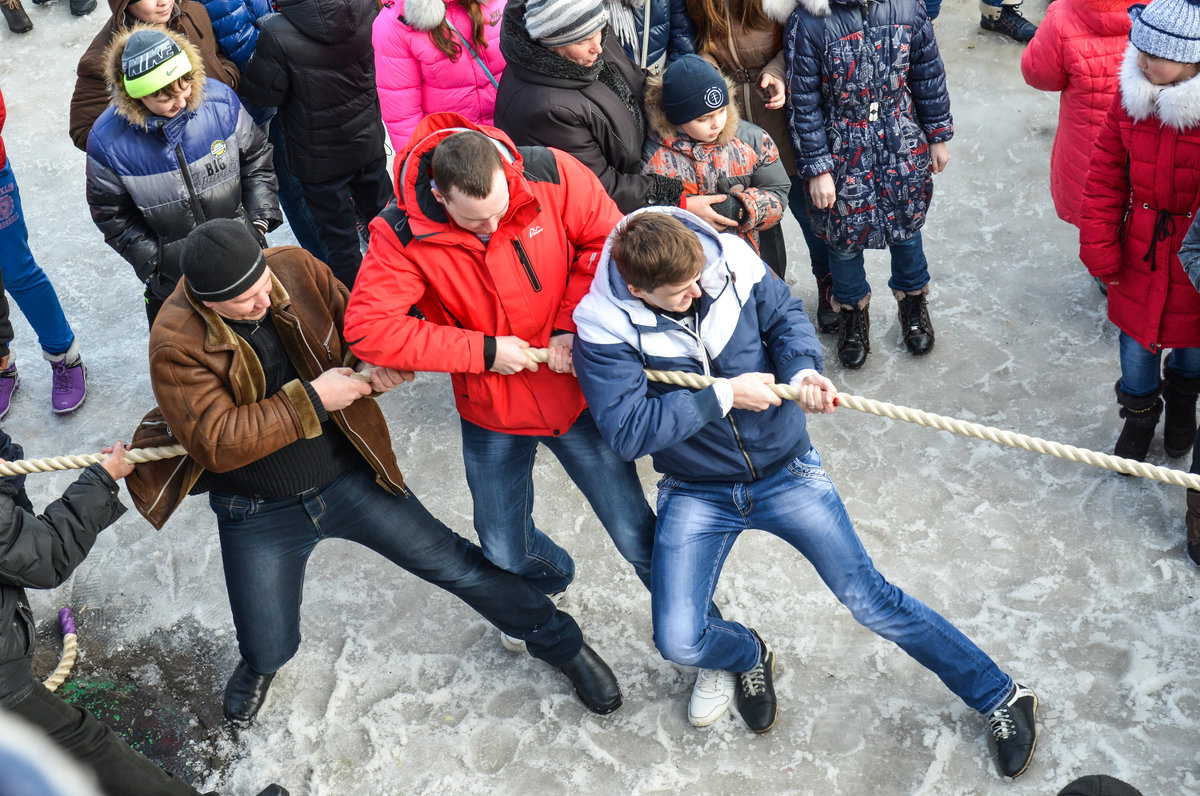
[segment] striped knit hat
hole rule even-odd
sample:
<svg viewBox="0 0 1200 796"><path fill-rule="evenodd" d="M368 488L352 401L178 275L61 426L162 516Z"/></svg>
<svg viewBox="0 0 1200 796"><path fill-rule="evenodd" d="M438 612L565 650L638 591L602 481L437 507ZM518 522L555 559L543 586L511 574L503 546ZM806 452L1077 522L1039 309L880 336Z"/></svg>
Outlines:
<svg viewBox="0 0 1200 796"><path fill-rule="evenodd" d="M1189 64L1200 63L1200 0L1155 0L1147 5L1134 5L1127 10L1132 20L1130 40L1137 49L1154 56L1176 62Z"/></svg>
<svg viewBox="0 0 1200 796"><path fill-rule="evenodd" d="M525 14L525 24L531 38L546 47L555 47L571 44L585 40L604 28L608 20L608 14L601 0L529 0Z"/></svg>

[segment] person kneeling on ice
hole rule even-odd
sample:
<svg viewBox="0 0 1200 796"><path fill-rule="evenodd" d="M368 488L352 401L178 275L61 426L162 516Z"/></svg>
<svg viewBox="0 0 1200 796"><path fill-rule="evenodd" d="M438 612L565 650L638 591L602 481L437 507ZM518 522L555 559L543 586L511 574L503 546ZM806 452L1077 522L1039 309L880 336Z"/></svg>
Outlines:
<svg viewBox="0 0 1200 796"><path fill-rule="evenodd" d="M352 356L341 333L349 292L327 267L298 246L261 250L255 238L241 221L215 218L188 234L181 258L183 278L164 305L150 336L150 376L160 410L147 416L133 441L139 448L175 439L189 454L182 464L175 459L140 467L129 483L138 510L159 528L189 493L206 492L217 519L225 579L242 660L227 682L223 715L234 724L247 724L258 714L274 675L297 652L302 591L308 557L323 538L341 538L365 545L417 576L456 595L504 633L524 640L531 655L564 672L589 710L607 714L621 705L619 685L605 662L584 643L578 624L528 581L494 566L479 549L432 516L405 486L382 412L368 394L388 391L414 377L412 373L371 366Z"/></svg>
<svg viewBox="0 0 1200 796"><path fill-rule="evenodd" d="M821 347L799 301L738 236L718 232L684 209L652 207L626 216L609 237L590 291L573 313L578 329L574 360L580 383L602 434L624 460L650 454L662 478L658 485L658 520L653 550L651 595L655 643L666 659L701 668L689 711L693 724L710 724L720 713L710 705L733 702L750 730L770 731L777 714L772 678L776 655L755 630L707 613L723 563L741 531L760 528L795 546L860 623L892 641L940 677L952 691L989 720L1002 774L1013 778L1026 770L1035 747L1037 696L1008 675L946 619L885 580L870 561L806 431L804 412L833 412L837 390L822 374ZM715 384L699 391L648 381L642 368L683 371L717 377ZM783 401L767 386L777 381L798 387L798 401Z"/></svg>

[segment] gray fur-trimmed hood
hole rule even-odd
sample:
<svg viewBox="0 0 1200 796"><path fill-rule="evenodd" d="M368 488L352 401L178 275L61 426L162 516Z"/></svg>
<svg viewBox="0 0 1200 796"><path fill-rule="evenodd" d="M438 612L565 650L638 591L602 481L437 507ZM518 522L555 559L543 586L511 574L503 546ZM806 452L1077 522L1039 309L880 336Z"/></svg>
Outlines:
<svg viewBox="0 0 1200 796"><path fill-rule="evenodd" d="M1180 131L1200 124L1200 75L1170 86L1157 86L1149 82L1137 64L1138 50L1131 42L1127 47L1119 72L1119 80L1122 106L1134 121L1141 121L1153 116L1158 117L1163 124Z"/></svg>
<svg viewBox="0 0 1200 796"><path fill-rule="evenodd" d="M829 16L829 0L762 0L762 8L767 17L779 25L785 25L792 12L798 7L803 7L816 17ZM824 13L820 12L817 7L824 5Z"/></svg>

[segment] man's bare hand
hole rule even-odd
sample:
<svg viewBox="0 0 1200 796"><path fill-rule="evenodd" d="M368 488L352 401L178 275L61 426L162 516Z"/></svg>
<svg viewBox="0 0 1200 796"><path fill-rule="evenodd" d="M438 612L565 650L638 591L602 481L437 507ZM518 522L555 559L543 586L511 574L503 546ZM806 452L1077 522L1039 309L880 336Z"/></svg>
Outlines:
<svg viewBox="0 0 1200 796"><path fill-rule="evenodd" d="M535 373L538 369L538 365L531 360L524 351L530 347L527 342L516 336L495 337L496 351L491 371L507 375L511 375L524 369Z"/></svg>
<svg viewBox="0 0 1200 796"><path fill-rule="evenodd" d="M372 388L370 384L355 377L353 369L346 367L338 367L326 371L312 381L311 385L327 411L337 411L347 407L359 398L370 394Z"/></svg>
<svg viewBox="0 0 1200 796"><path fill-rule="evenodd" d="M102 463L102 467L107 471L114 481L118 481L132 473L135 465L126 461L125 451L130 449L119 440L113 445L103 448L101 453L110 454Z"/></svg>
<svg viewBox="0 0 1200 796"><path fill-rule="evenodd" d="M573 348L574 334L568 333L553 335L549 340L547 366L553 371L559 373L574 373L573 358L572 354Z"/></svg>
<svg viewBox="0 0 1200 796"><path fill-rule="evenodd" d="M730 379L728 379L733 389L733 408L757 411L762 411L772 406L779 406L783 400L768 386L774 383L775 379L773 375L768 373L745 373Z"/></svg>

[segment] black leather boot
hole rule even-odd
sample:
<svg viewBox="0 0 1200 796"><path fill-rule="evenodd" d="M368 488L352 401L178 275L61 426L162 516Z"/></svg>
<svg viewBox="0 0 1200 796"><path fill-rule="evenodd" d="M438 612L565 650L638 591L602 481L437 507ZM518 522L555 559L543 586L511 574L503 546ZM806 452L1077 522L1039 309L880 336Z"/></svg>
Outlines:
<svg viewBox="0 0 1200 796"><path fill-rule="evenodd" d="M1191 451L1197 428L1196 413L1197 398L1200 393L1200 378L1188 378L1178 375L1169 367L1164 367L1163 394L1165 407L1164 428L1164 446L1168 456L1173 458L1181 456Z"/></svg>
<svg viewBox="0 0 1200 796"><path fill-rule="evenodd" d="M602 715L613 712L621 706L622 698L619 685L611 669L597 653L584 642L577 656L559 669L573 684L577 695L589 710Z"/></svg>
<svg viewBox="0 0 1200 796"><path fill-rule="evenodd" d="M870 350L869 337L869 306L866 302L861 308L843 306L839 309L838 346L838 355L843 365L850 369L858 369L864 365Z"/></svg>
<svg viewBox="0 0 1200 796"><path fill-rule="evenodd" d="M261 674L255 671L244 660L239 662L228 682L225 690L223 710L225 719L236 725L243 726L253 721L264 701L275 674Z"/></svg>
<svg viewBox="0 0 1200 796"><path fill-rule="evenodd" d="M1145 396L1133 396L1121 391L1119 379L1115 386L1118 402L1121 406L1120 415L1126 421L1114 448L1114 456L1142 461L1146 458L1163 406L1159 389Z"/></svg>
<svg viewBox="0 0 1200 796"><path fill-rule="evenodd" d="M91 13L96 7L96 0L70 0L70 10L72 15L77 16L83 16Z"/></svg>
<svg viewBox="0 0 1200 796"><path fill-rule="evenodd" d="M908 351L915 356L927 354L934 347L935 337L928 311L926 296L922 293L904 295L898 299L900 326L904 342Z"/></svg>
<svg viewBox="0 0 1200 796"><path fill-rule="evenodd" d="M1200 492L1190 489L1187 492L1187 510L1185 516L1186 540L1186 549L1189 557L1195 564L1200 565Z"/></svg>
<svg viewBox="0 0 1200 796"><path fill-rule="evenodd" d="M20 0L0 0L0 9L11 31L18 34L29 32L33 27L32 22L25 11Z"/></svg>
<svg viewBox="0 0 1200 796"><path fill-rule="evenodd" d="M838 331L839 319L838 312L832 308L832 276L828 274L816 280L818 295L818 306L816 316L816 326L821 333L832 333Z"/></svg>

